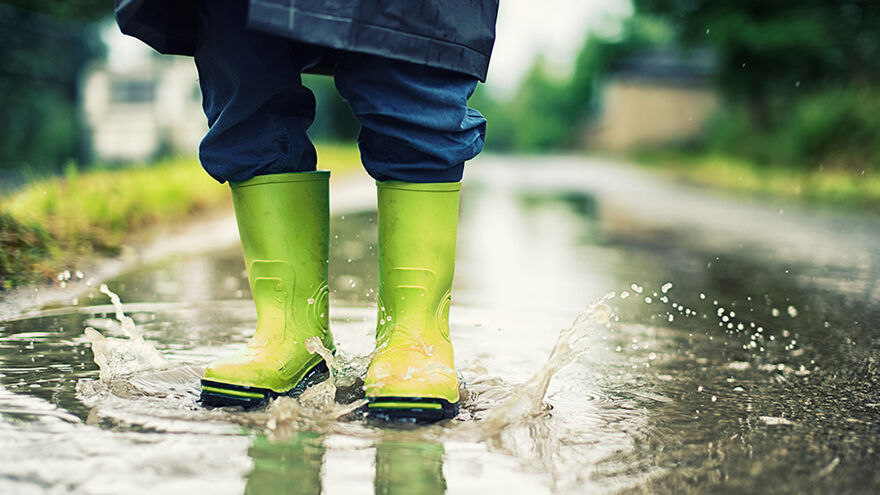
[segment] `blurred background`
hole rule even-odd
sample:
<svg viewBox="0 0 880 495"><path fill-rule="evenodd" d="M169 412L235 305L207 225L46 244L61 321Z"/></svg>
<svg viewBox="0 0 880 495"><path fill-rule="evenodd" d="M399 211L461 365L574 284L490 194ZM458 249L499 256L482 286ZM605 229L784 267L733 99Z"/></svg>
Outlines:
<svg viewBox="0 0 880 495"><path fill-rule="evenodd" d="M672 148L696 153L712 151L749 159L762 166L808 168L821 166L871 169L880 155L880 9L874 1L764 1L720 2L708 0L550 0L539 5L523 0L504 0L498 22L498 38L488 81L471 101L490 121L487 150L501 152L543 152L569 150L630 152L636 150ZM205 127L192 59L156 55L138 41L121 36L112 19L112 2L101 0L46 2L16 0L0 2L0 84L4 110L0 119L0 163L5 189L35 175L60 171L67 164L142 162L173 153L193 154ZM352 140L358 128L327 78L307 77L323 108L312 132L317 141Z"/></svg>
<svg viewBox="0 0 880 495"><path fill-rule="evenodd" d="M872 175L880 159L880 4L872 0L830 1L750 0L727 2L708 0L548 0L539 4L525 0L503 0L499 14L496 45L487 83L480 86L470 102L489 119L486 152L530 154L547 153L610 154L700 183L760 194L824 200L874 210L880 205L880 183ZM43 226L51 237L67 237L90 248L115 245L106 232L82 234L52 228L49 213L55 212L58 197L39 205L21 191L47 177L98 170L145 168L177 156L191 164L206 128L194 64L190 58L157 55L137 40L121 35L113 20L110 0L36 1L0 1L0 190L4 229L28 230L15 219L29 220L37 238ZM328 77L304 76L320 103L312 134L317 143L355 163L358 126ZM150 222L156 215L138 219L135 211L109 228L118 230ZM38 240L16 237L28 252L40 249ZM325 151L322 166L335 167L330 151ZM207 185L197 171L184 180ZM174 194L191 197L193 191L180 190Z"/></svg>

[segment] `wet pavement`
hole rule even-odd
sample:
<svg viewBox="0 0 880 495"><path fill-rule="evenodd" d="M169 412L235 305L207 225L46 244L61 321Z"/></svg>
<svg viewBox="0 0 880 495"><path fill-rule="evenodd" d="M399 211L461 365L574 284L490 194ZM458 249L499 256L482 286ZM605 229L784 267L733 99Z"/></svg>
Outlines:
<svg viewBox="0 0 880 495"><path fill-rule="evenodd" d="M492 493L744 493L878 493L880 484L880 218L723 195L669 182L628 166L575 157L485 157L469 166L464 193L451 324L457 367L463 380L462 413L454 420L425 428L385 428L366 423L345 406L356 401L375 325L376 224L369 181L358 182L336 200L331 239L331 326L339 349L337 381L298 401L281 399L262 411L204 410L197 405L199 367L247 340L255 322L243 265L225 219L178 249L163 249L107 279L72 272L68 287L51 291L56 302L23 309L20 293L0 329L0 493ZM99 285L103 281L120 299L144 341L132 340ZM104 380L100 379L87 326L106 336Z"/></svg>

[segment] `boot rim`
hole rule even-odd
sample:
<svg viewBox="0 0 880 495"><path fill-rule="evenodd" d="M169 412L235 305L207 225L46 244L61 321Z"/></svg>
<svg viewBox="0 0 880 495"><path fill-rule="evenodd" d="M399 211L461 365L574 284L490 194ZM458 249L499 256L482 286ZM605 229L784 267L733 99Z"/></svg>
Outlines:
<svg viewBox="0 0 880 495"><path fill-rule="evenodd" d="M314 171L296 172L287 173L259 175L247 180L239 182L230 182L230 188L237 189L258 185L273 183L303 182L320 181L328 180L330 176L330 170L318 170Z"/></svg>
<svg viewBox="0 0 880 495"><path fill-rule="evenodd" d="M409 182L389 180L385 181L377 181L376 182L377 187L381 189L392 189L425 192L456 192L461 190L461 181L455 182L414 183Z"/></svg>

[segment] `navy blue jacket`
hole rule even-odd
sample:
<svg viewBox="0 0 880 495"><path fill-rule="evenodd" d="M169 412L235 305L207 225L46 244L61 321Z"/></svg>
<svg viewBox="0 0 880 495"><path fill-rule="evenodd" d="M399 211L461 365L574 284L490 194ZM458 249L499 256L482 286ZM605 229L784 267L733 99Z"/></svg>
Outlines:
<svg viewBox="0 0 880 495"><path fill-rule="evenodd" d="M246 24L249 28L337 50L360 52L466 73L484 81L495 37L495 25L499 0L249 0ZM117 20L123 33L137 37L161 53L187 55L194 53L198 35L198 0L115 0ZM328 69L326 63L319 66Z"/></svg>

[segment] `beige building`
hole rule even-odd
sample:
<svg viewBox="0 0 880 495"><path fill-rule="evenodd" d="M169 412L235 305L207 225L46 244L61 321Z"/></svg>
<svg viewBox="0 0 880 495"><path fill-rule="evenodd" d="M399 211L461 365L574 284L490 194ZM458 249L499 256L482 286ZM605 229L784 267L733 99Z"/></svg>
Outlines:
<svg viewBox="0 0 880 495"><path fill-rule="evenodd" d="M718 106L719 102L717 94L708 82L716 64L713 56L707 52L696 52L686 56L658 50L643 53L619 62L602 86L601 107L596 120L587 130L585 140L588 147L617 151L624 151L645 147L687 141L699 137L708 119Z"/></svg>
<svg viewBox="0 0 880 495"><path fill-rule="evenodd" d="M194 154L207 129L206 119L202 110L196 70L191 58L151 56L134 67L123 72L114 71L103 64L94 67L86 77L83 89L83 102L85 117L91 130L92 148L97 161L144 161L160 153L175 152Z"/></svg>

